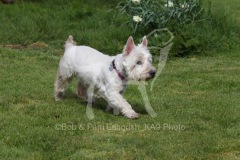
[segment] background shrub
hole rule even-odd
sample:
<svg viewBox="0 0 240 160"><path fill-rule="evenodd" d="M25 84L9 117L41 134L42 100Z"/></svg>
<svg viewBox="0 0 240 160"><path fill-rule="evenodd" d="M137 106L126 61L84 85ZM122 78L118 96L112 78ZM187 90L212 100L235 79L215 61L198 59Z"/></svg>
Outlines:
<svg viewBox="0 0 240 160"><path fill-rule="evenodd" d="M234 20L229 16L229 12L226 10L222 10L217 13L212 13L211 6L211 1L187 0L169 0L165 1L149 0L124 0L117 5L118 14L123 15L128 15L125 23L131 26L133 31L132 32L136 35L146 35L154 29L167 28L174 34L174 45L172 50L173 56L183 56L194 53L207 52L213 50L223 50L230 49L237 45L235 40L238 39L238 28ZM159 43L161 43L161 39L159 39ZM135 19L137 15L138 19Z"/></svg>

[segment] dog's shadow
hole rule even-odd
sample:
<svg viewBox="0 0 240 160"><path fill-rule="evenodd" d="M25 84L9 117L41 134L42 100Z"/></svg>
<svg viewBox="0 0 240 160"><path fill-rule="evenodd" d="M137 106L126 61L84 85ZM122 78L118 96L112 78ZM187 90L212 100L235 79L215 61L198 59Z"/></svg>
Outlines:
<svg viewBox="0 0 240 160"><path fill-rule="evenodd" d="M147 115L148 114L145 108L145 105L143 103L137 102L132 102L132 104L130 99L130 103L133 109L138 113L143 115Z"/></svg>
<svg viewBox="0 0 240 160"><path fill-rule="evenodd" d="M64 98L64 99L75 100L79 102L80 104L85 105L87 106L87 102L85 101L81 98L77 96L77 94L70 89L68 89L65 91ZM94 98L95 100L92 105L93 105L93 108L96 109L100 110L105 111L107 103L101 98Z"/></svg>
<svg viewBox="0 0 240 160"><path fill-rule="evenodd" d="M80 104L85 105L87 106L87 102L84 101L84 100L77 96L77 94L71 90L70 88L66 90L64 95L64 99L75 100L79 102ZM128 101L134 110L138 113L144 115L148 114L145 108L145 105L142 103L138 101L131 101L131 99ZM107 112L106 111L107 102L102 98L95 98L95 100L93 104L92 103L93 108L103 112Z"/></svg>

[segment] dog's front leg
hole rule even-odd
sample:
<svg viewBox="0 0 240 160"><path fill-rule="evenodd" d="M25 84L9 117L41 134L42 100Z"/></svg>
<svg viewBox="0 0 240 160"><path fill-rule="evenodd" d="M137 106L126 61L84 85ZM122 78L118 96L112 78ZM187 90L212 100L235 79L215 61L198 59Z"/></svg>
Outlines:
<svg viewBox="0 0 240 160"><path fill-rule="evenodd" d="M123 115L129 118L134 119L139 117L138 113L137 113L133 110L131 106L123 97L120 93L116 92L111 92L106 95L106 97L105 97L109 104L110 105L120 110Z"/></svg>
<svg viewBox="0 0 240 160"><path fill-rule="evenodd" d="M112 104L108 104L106 108L106 112L111 112L115 115L119 115L120 113L120 112L119 108L117 108L113 106L110 105Z"/></svg>

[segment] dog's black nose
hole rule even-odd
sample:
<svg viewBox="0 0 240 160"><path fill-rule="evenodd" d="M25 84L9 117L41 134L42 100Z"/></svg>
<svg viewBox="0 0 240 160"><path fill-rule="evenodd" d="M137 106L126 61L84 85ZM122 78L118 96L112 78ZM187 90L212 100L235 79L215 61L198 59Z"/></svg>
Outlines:
<svg viewBox="0 0 240 160"><path fill-rule="evenodd" d="M152 76L150 77L154 77L156 73L156 70L152 70L148 73Z"/></svg>

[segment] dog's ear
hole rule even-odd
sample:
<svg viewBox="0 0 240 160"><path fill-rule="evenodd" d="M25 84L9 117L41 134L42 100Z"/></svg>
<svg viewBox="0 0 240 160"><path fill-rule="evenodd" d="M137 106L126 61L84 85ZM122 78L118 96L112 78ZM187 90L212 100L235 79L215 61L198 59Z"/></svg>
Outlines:
<svg viewBox="0 0 240 160"><path fill-rule="evenodd" d="M70 34L64 46L65 48L66 49L74 45L75 45L75 41L74 43L73 38Z"/></svg>
<svg viewBox="0 0 240 160"><path fill-rule="evenodd" d="M123 53L124 53L124 57L125 56L131 53L135 46L133 38L130 36L127 41L126 45L125 45Z"/></svg>
<svg viewBox="0 0 240 160"><path fill-rule="evenodd" d="M141 42L142 47L147 47L148 41L145 35L142 40L142 44Z"/></svg>
<svg viewBox="0 0 240 160"><path fill-rule="evenodd" d="M70 34L66 42L68 43L72 43L73 44L74 43L73 38L72 34L71 36Z"/></svg>

